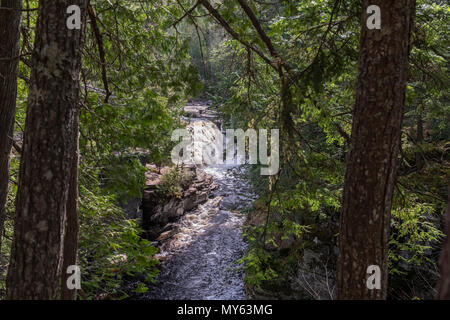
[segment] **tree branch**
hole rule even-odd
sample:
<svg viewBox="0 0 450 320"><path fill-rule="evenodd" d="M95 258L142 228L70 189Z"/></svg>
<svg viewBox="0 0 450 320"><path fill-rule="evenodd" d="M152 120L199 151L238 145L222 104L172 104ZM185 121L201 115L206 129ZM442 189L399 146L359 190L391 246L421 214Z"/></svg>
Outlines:
<svg viewBox="0 0 450 320"><path fill-rule="evenodd" d="M0 10L13 11L20 11L25 12L36 11L39 9L37 8L32 8L22 9L16 8L4 7L0 7Z"/></svg>
<svg viewBox="0 0 450 320"><path fill-rule="evenodd" d="M278 71L277 65L263 54L261 51L254 47L246 41L241 38L237 32L230 27L230 26L214 7L210 4L208 0L198 0L212 16L216 19L218 23L222 25L227 32L236 40L238 41L247 48L253 51L257 54L267 63L276 70Z"/></svg>
<svg viewBox="0 0 450 320"><path fill-rule="evenodd" d="M276 50L271 40L267 35L263 29L256 16L251 9L245 0L237 0L244 11L249 18L261 39L265 44L271 56L275 59L276 63L285 68L289 72L293 69L281 58L279 54Z"/></svg>
<svg viewBox="0 0 450 320"><path fill-rule="evenodd" d="M106 103L108 103L111 93L109 88L106 69L105 50L104 51L102 36L99 30L97 23L97 17L93 8L89 3L88 8L88 13L90 18L90 22L97 42L99 53L100 62L102 71L102 79L104 87L106 94L104 101Z"/></svg>
<svg viewBox="0 0 450 320"><path fill-rule="evenodd" d="M198 0L195 5L190 9L186 11L181 5L180 3L180 5L183 9L183 11L185 11L184 15L177 20L172 26L174 27L179 23L187 16L191 14L198 6L200 3Z"/></svg>

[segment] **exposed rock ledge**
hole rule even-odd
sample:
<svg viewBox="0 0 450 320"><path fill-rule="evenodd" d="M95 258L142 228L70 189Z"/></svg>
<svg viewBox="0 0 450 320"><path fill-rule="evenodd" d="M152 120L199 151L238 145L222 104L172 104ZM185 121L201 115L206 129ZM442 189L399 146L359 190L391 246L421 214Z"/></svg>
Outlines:
<svg viewBox="0 0 450 320"><path fill-rule="evenodd" d="M202 170L193 166L186 166L180 169L182 177L175 187L179 190L176 195L166 196L162 190L163 176L175 168L165 167L159 170L153 165L147 165L146 182L146 187L143 193L142 206L142 225L147 239L159 241L166 239L177 233L173 223L186 213L207 201L211 191L218 187L213 181L212 176L206 173Z"/></svg>

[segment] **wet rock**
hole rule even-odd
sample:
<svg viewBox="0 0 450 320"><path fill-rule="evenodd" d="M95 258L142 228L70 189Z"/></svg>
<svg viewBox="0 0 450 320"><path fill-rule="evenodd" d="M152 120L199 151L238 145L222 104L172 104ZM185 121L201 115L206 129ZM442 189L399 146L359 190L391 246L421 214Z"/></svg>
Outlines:
<svg viewBox="0 0 450 320"><path fill-rule="evenodd" d="M196 203L199 204L206 202L208 198L208 194L209 192L207 191L205 191L197 195Z"/></svg>
<svg viewBox="0 0 450 320"><path fill-rule="evenodd" d="M183 200L183 206L186 211L189 211L196 207L197 205L195 197L190 196Z"/></svg>
<svg viewBox="0 0 450 320"><path fill-rule="evenodd" d="M219 206L220 209L223 210L233 210L236 206L235 201L235 197L233 196L226 196L221 202Z"/></svg>
<svg viewBox="0 0 450 320"><path fill-rule="evenodd" d="M146 174L146 187L143 194L142 203L142 226L146 233L148 239L153 240L159 237L164 232L164 227L170 222L176 221L182 216L208 200L210 192L218 186L213 184L212 176L206 173L202 170L193 166L186 166L181 169L182 177L179 183L180 194L176 196L173 195L169 197L163 194L159 187L162 182L162 177L174 169L169 167L157 168L153 165L147 165L148 172Z"/></svg>
<svg viewBox="0 0 450 320"><path fill-rule="evenodd" d="M168 239L174 235L179 231L177 230L179 229L175 228L174 229L164 232L155 240L160 241L162 241Z"/></svg>

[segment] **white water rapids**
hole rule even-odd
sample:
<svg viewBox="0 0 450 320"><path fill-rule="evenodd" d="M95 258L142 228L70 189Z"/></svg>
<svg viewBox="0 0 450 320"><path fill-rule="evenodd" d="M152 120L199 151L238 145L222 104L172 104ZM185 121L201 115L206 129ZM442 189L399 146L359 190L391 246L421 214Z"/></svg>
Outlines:
<svg viewBox="0 0 450 320"><path fill-rule="evenodd" d="M213 180L219 186L213 192L207 202L188 213L176 222L179 232L172 237L162 242L159 247L160 252L157 257L161 262L161 271L156 283L150 286L148 291L140 299L170 299L241 300L245 298L242 267L235 262L243 257L246 245L242 237L241 227L246 217L239 210L249 207L255 198L246 179L245 166L231 165L211 165L203 167L204 171L213 176ZM191 125L203 125L208 131L208 126L201 122L207 120L201 118L192 120Z"/></svg>

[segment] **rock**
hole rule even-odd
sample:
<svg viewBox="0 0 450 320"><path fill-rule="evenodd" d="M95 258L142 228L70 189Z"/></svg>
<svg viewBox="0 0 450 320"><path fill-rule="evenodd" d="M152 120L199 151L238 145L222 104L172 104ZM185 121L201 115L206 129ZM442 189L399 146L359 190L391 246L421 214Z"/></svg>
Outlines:
<svg viewBox="0 0 450 320"><path fill-rule="evenodd" d="M167 232L166 225L177 220L186 213L190 211L208 200L210 192L217 187L212 180L212 176L197 168L193 165L186 166L182 168L183 172L179 185L181 192L179 195L170 197L163 195L158 187L162 180L162 176L174 169L169 167L164 167L159 170L153 165L147 165L146 180L146 187L143 193L141 208L142 210L142 226L146 233L148 240L157 240L159 236Z"/></svg>
<svg viewBox="0 0 450 320"><path fill-rule="evenodd" d="M196 188L192 187L189 188L189 189L184 192L184 197L186 198L191 197L191 196L196 194L197 190Z"/></svg>
<svg viewBox="0 0 450 320"><path fill-rule="evenodd" d="M162 241L167 239L171 237L177 233L178 233L178 229L176 228L174 229L173 229L169 231L164 232L155 240L160 241Z"/></svg>
<svg viewBox="0 0 450 320"><path fill-rule="evenodd" d="M196 198L194 197L189 197L183 200L183 206L185 210L185 211L189 211L196 207Z"/></svg>
<svg viewBox="0 0 450 320"><path fill-rule="evenodd" d="M201 110L200 110L195 106L186 106L185 109L184 109L188 116L190 116L196 118L200 118L201 116Z"/></svg>
<svg viewBox="0 0 450 320"><path fill-rule="evenodd" d="M162 175L164 175L168 173L171 169L174 169L171 167L166 166L161 168L159 173Z"/></svg>
<svg viewBox="0 0 450 320"><path fill-rule="evenodd" d="M215 190L219 187L218 184L217 185L214 181L210 186L210 188L208 188L212 191Z"/></svg>
<svg viewBox="0 0 450 320"><path fill-rule="evenodd" d="M195 214L189 214L185 216L187 217L186 218L190 220L198 220L198 216Z"/></svg>
<svg viewBox="0 0 450 320"><path fill-rule="evenodd" d="M184 209L182 206L178 208L176 212L177 217L181 217L184 213Z"/></svg>
<svg viewBox="0 0 450 320"><path fill-rule="evenodd" d="M157 185L159 185L161 182L160 177L162 176L157 173L151 172L146 172L145 176L146 180L146 188L151 189L156 189Z"/></svg>
<svg viewBox="0 0 450 320"><path fill-rule="evenodd" d="M205 192L201 192L203 193L197 195L196 203L199 204L201 204L207 201L208 197L208 193L206 190Z"/></svg>
<svg viewBox="0 0 450 320"><path fill-rule="evenodd" d="M169 231L177 227L176 226L176 225L172 223L169 223L165 225L161 232L164 232Z"/></svg>
<svg viewBox="0 0 450 320"><path fill-rule="evenodd" d="M233 195L230 195L226 197L221 201L219 206L220 210L227 210L227 211L235 209L237 206L236 204L237 200L237 196Z"/></svg>

